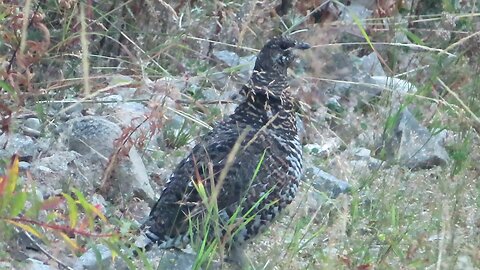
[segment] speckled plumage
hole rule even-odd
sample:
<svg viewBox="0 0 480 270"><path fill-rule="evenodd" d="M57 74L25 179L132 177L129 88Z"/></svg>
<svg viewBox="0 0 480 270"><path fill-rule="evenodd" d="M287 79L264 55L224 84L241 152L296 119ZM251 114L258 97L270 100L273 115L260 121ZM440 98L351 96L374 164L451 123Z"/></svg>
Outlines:
<svg viewBox="0 0 480 270"><path fill-rule="evenodd" d="M165 248L185 246L189 241L187 234L189 219L203 219L205 208L194 184L201 181L209 192L211 188L213 171L213 183L221 186L217 199L219 215L225 224L240 206L240 212L234 226L237 233L228 240L228 244L243 243L263 230L294 198L302 171L302 150L296 124L295 108L293 100L288 91L287 69L294 59L293 49L307 49L309 45L284 37L278 37L270 40L262 49L257 58L252 76L247 84L240 91L245 97L245 101L239 104L234 113L221 122L196 145L191 152L175 169L169 179L158 201L152 209L149 217L145 224L146 234L150 240ZM237 142L241 144L222 180L218 180L228 161L228 157Z"/></svg>

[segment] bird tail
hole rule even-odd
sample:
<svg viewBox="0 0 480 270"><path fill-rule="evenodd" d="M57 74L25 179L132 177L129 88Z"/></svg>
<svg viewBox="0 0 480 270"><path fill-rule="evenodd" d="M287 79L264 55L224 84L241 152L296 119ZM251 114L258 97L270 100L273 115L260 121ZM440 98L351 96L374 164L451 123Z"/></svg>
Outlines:
<svg viewBox="0 0 480 270"><path fill-rule="evenodd" d="M164 249L175 248L182 249L186 247L190 242L190 238L188 233L178 235L174 237L169 237L167 236L162 239L156 234L148 229L146 229L136 238L135 245L138 248L145 251L149 251L154 245L158 245L159 248Z"/></svg>

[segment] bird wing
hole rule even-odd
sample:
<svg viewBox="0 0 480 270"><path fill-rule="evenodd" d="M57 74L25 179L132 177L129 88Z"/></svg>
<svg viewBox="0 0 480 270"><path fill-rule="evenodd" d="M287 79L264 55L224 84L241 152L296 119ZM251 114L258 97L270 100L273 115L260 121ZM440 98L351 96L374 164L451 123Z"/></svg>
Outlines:
<svg viewBox="0 0 480 270"><path fill-rule="evenodd" d="M152 209L149 218L145 224L151 232L161 238L166 237L172 237L184 233L188 230L188 217L199 215L205 210L205 206L197 189L201 183L209 195L213 187L218 184L219 177L224 169L228 170L220 187L217 199L218 209L222 209L238 204L252 184L253 175L268 145L259 145L262 143L255 143L247 146L248 142L255 136L256 131L250 130L241 142L241 146L229 167L226 168L228 157L245 128L236 125L232 128L232 123L223 122L207 135L202 138L201 142L194 147L189 155L181 161L171 175L159 199Z"/></svg>

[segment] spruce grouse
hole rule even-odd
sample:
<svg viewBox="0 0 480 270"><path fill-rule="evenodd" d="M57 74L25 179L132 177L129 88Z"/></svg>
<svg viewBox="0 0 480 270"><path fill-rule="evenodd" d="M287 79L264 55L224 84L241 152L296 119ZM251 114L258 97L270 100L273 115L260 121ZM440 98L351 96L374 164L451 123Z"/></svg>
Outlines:
<svg viewBox="0 0 480 270"><path fill-rule="evenodd" d="M275 37L266 43L258 55L251 78L240 90L245 100L238 105L234 113L221 122L196 145L188 156L180 162L171 175L159 199L152 209L148 219L144 225L149 241L157 243L163 248L183 248L190 242L189 223L193 220L199 225L205 218L206 207L198 191L200 182L211 196L212 186L218 187L217 208L223 236L230 234L226 242L229 247L238 246L262 231L294 198L302 171L302 151L296 123L296 115L294 101L288 92L287 69L294 59L293 49L308 49L310 45L285 37Z"/></svg>

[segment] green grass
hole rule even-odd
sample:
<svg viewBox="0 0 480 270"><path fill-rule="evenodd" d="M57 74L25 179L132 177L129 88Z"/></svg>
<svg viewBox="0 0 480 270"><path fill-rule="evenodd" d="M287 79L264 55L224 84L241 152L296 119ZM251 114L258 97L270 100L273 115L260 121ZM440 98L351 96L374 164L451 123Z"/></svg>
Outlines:
<svg viewBox="0 0 480 270"><path fill-rule="evenodd" d="M183 105L163 102L153 122L163 132L165 149L152 151L164 169L172 169L188 150L188 145L212 126L227 111L223 105L198 106L205 98L204 89L214 87L209 78L219 72L234 76L240 67L222 68L213 58L208 46L236 51L241 55L252 54L272 33L291 32L308 28L305 38L316 47L304 56L314 77L300 83L305 87L298 97L316 109L305 113L309 143L322 143L321 139L338 136L347 147L353 145L374 149L375 145L357 138L359 134L391 134L398 112L391 109L390 86L386 86L381 96L368 104L368 110L352 110L347 102L340 108L329 108L335 117L335 128L322 120L328 111L316 94L329 96L319 81L336 77L320 67L330 62L317 52L340 43L355 47L345 53L376 52L388 74L410 81L419 91L404 98L402 106L408 106L420 122L433 133L443 130L450 131L446 147L451 159L449 166L429 170L411 171L396 165L376 170L357 170L349 162L352 157L339 150L325 157L305 156L310 165L319 166L352 184L352 193L333 200L327 199L307 183L303 184L295 201L271 228L247 246L247 256L256 269L460 269L459 261L466 261L475 268L480 268L480 256L478 252L479 232L480 183L478 174L480 155L480 92L478 38L479 11L472 1L422 1L419 8L401 7L399 13L387 19L388 29L374 30L380 24L378 19L354 17L351 28L357 30L360 41L351 43L335 29L311 24L306 16L296 9L281 19L270 13L270 7L253 8L230 1L211 2L185 1L178 7L163 1L138 6L135 1L107 1L93 7L84 2L65 7L66 1L46 1L39 4L26 1L26 5L0 3L0 20L3 25L11 25L13 17L26 10L41 12L46 18L24 29L23 21L15 28L0 27L0 48L2 64L0 115L6 120L10 110L16 114L33 111L43 124L41 133L53 137L56 124L62 122L58 114L47 114L57 101L72 99L85 102L87 110L94 110L96 98L122 87L145 87L144 79L172 78L185 81L185 87L173 86L174 94L163 99L183 99ZM61 196L65 203L37 197L28 175L2 177L3 181L19 178L0 199L0 261L16 262L6 250L19 229L46 240L45 248L52 251L59 242L69 255L81 255L84 249L103 242L132 268L156 269L144 256L138 262L126 255L122 242L128 242L136 232L127 201L108 206L104 221L88 201L89 195L66 185ZM216 201L218 186L197 186L205 207L203 220L191 220L190 229L194 247L198 253L194 269L222 260L227 251L219 230L232 225L234 219L222 221ZM48 30L50 45L39 53L38 59L28 60L26 69L20 62L10 60L17 51L29 53L32 45L41 45L46 37L42 25ZM62 230L47 227L52 224L71 229L82 225L83 236L64 237ZM131 82L114 86L109 80L119 73L130 76ZM10 122L2 122L1 132L18 132L14 116ZM393 34L404 34L409 43L403 44L393 40ZM9 161L0 164L1 175L8 175ZM183 118L177 125L168 123L173 114ZM253 210L243 217L245 223L251 222ZM243 20L237 21L232 14L244 14ZM114 236L99 237L96 231L100 226L101 233ZM154 94L164 94L169 89L161 88ZM404 62L412 53L415 61ZM48 204L55 205L53 209L42 209ZM229 46L240 39L239 47Z"/></svg>

